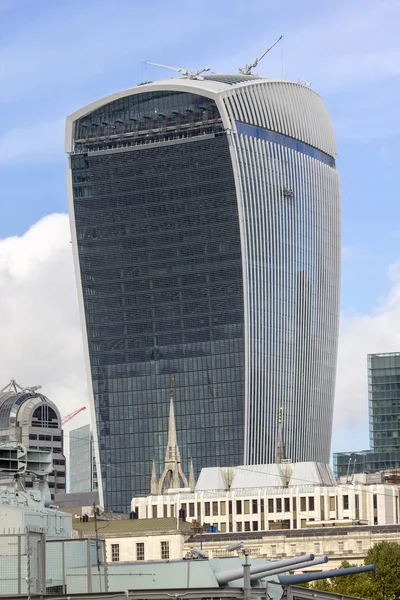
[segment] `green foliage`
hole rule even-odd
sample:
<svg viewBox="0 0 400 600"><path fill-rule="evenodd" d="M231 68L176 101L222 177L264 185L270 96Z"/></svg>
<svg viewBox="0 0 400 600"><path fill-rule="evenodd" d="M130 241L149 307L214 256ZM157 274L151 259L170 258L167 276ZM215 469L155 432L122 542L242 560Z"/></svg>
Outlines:
<svg viewBox="0 0 400 600"><path fill-rule="evenodd" d="M366 599L367 600L400 600L400 544L395 542L380 542L370 549L365 559L364 564L376 564L376 571L316 581L310 584L313 589ZM342 561L340 569L352 567L357 565L352 565L346 561Z"/></svg>

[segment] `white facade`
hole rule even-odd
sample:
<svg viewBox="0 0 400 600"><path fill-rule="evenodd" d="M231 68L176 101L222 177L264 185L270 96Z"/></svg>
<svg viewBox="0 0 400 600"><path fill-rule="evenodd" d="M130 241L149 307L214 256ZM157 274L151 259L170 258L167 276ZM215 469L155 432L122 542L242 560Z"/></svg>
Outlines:
<svg viewBox="0 0 400 600"><path fill-rule="evenodd" d="M185 552L184 547L185 539L189 536L177 531L176 533L172 533L148 535L133 534L109 536L105 536L106 552L107 562L127 562L136 561L173 560L182 559Z"/></svg>
<svg viewBox="0 0 400 600"><path fill-rule="evenodd" d="M369 550L376 544L384 541L398 543L399 535L397 528L383 527L367 527L359 526L348 529L340 528L340 535L338 531L315 529L309 532L312 536L303 534L300 530L296 535L292 532L276 531L269 535L254 537L249 534L242 540L250 552L250 557L268 560L278 560L311 552L318 556L329 556L329 561L314 567L310 567L305 571L319 571L339 568L343 560L348 560L351 564L362 565ZM202 545L209 558L215 558L232 556L232 552L227 552L226 547L234 541L228 534L221 539L212 539L216 537L211 534L203 536ZM189 550L193 543L199 543L192 540L185 544L185 550Z"/></svg>
<svg viewBox="0 0 400 600"><path fill-rule="evenodd" d="M194 493L183 490L170 490L169 493L132 499L131 509L137 512L139 519L159 517L176 517L181 509L185 510L186 520L214 526L219 532L236 532L284 529L300 529L321 524L328 526L334 522L343 524L361 521L371 525L394 524L399 523L399 486L380 484L367 485L362 483L337 485L328 465L313 463L296 463L298 464L244 466L240 467L202 469Z"/></svg>

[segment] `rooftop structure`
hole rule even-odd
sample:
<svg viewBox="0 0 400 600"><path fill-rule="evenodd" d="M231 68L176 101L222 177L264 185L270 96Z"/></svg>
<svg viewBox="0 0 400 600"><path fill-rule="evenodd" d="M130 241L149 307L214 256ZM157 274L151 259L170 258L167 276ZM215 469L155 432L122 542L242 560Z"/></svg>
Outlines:
<svg viewBox="0 0 400 600"><path fill-rule="evenodd" d="M340 213L339 180L335 165L336 145L331 123L321 97L303 84L245 74L188 73L186 77L146 83L98 100L66 118L66 147L69 157L68 191L73 245L95 434L100 464L99 490L106 509L127 511L131 496L145 493L153 459L161 464L168 434L164 426L169 409L168 394L170 379L174 375L175 420L180 443L182 472L189 473L191 456L196 476L201 466L274 463L277 457L279 409L284 408L283 430L287 458L295 462L329 462L338 333L340 265Z"/></svg>
<svg viewBox="0 0 400 600"><path fill-rule="evenodd" d="M39 392L40 386L28 387L21 387L13 380L0 391L0 442L20 442L28 449L49 452L53 455L52 460L53 468L48 480L51 495L53 499L56 492L62 492L66 491L65 464L65 457L63 453L63 436L61 415L56 405L44 395ZM32 488L33 483L30 477L22 477L20 480L26 488Z"/></svg>

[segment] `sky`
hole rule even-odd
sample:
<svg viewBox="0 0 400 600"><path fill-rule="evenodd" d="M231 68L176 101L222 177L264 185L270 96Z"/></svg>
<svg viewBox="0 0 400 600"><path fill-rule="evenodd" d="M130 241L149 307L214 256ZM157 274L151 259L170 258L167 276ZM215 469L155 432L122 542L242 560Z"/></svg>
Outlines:
<svg viewBox="0 0 400 600"><path fill-rule="evenodd" d="M331 3L312 0L203 0L200 4L179 0L68 0L0 0L0 382L5 384L13 377L22 385L43 385L43 393L56 402L64 415L87 403L87 390L67 213L65 176L64 127L65 116L91 101L146 80L161 79L174 74L142 63L147 60L193 69L210 65L213 72L237 72L237 68L250 62L283 33L284 38L256 69L260 75L307 82L323 97L332 119L337 138L342 195L343 249L340 334L333 443L333 451L368 449L367 353L400 351L400 211L398 179L400 156L400 123L398 105L400 86L400 0L337 0ZM85 411L68 424L67 431L87 422L90 411Z"/></svg>

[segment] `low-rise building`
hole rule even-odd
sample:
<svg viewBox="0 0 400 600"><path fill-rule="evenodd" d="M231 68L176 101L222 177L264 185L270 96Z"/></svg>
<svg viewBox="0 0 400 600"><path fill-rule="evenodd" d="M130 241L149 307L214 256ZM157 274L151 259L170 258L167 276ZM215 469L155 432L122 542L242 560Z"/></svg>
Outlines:
<svg viewBox="0 0 400 600"><path fill-rule="evenodd" d="M290 465L291 476L284 483L279 465L257 465L228 468L211 468L203 469L193 492L184 489L171 490L161 495L153 495L132 499L132 510L136 512L139 519L182 516L187 520L211 526L220 532L233 532L287 529L299 529L333 523L360 521L369 524L397 524L399 520L399 486L381 483L371 484L357 483L337 485L328 466L315 463L297 463Z"/></svg>
<svg viewBox="0 0 400 600"><path fill-rule="evenodd" d="M278 560L311 552L318 556L329 555L329 562L312 568L312 570L329 570L338 568L343 560L359 565L363 564L369 549L381 541L398 542L400 531L400 525L389 525L387 526L339 526L301 530L272 531L217 534L211 533L197 534L186 540L183 550L187 551L192 547L202 547L203 551L211 558L227 557L233 555L226 548L235 542L242 541L252 557L268 560Z"/></svg>
<svg viewBox="0 0 400 600"><path fill-rule="evenodd" d="M182 559L184 552L184 542L192 535L194 531L190 523L174 518L148 519L144 520L130 519L128 515L117 515L105 513L95 520L93 516L87 521L75 520L73 524L73 537L78 538L88 537L92 538L105 539L107 560L109 562L148 561Z"/></svg>

